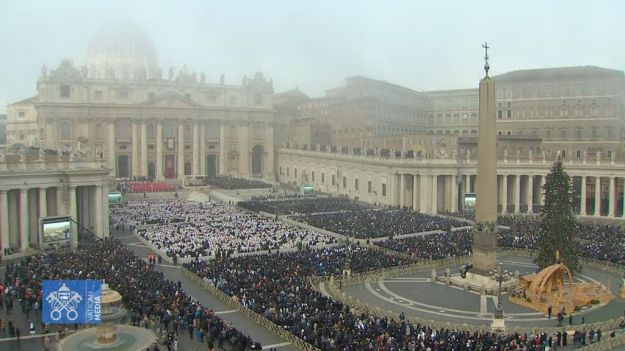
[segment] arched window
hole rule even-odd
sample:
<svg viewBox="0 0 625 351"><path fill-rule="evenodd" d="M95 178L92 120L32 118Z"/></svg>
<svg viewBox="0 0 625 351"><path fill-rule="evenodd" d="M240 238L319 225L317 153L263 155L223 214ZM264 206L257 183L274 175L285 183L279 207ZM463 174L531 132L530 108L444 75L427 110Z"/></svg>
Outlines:
<svg viewBox="0 0 625 351"><path fill-rule="evenodd" d="M67 122L63 122L60 126L59 134L60 140L67 141L67 140L71 140L71 125Z"/></svg>

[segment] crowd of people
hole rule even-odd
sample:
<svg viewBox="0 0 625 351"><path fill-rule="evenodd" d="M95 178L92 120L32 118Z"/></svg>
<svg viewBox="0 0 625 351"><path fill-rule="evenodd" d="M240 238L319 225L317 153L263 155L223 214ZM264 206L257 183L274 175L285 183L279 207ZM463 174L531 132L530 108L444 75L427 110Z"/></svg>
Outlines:
<svg viewBox="0 0 625 351"><path fill-rule="evenodd" d="M131 177L127 178L117 178L115 182L115 186L116 190L125 193L143 193L166 192L171 192L176 191L176 186L170 184L165 182L159 181L155 181L147 177Z"/></svg>
<svg viewBox="0 0 625 351"><path fill-rule="evenodd" d="M346 198L340 198L336 197L328 198L302 197L304 198L290 199L264 200L255 200L240 202L237 204L241 207L257 212L264 212L274 214L299 214L322 213L345 211L359 211L368 207L365 205Z"/></svg>
<svg viewBox="0 0 625 351"><path fill-rule="evenodd" d="M187 268L197 273L201 278L237 300L240 304L262 315L303 340L324 351L336 350L544 350L546 345L555 343L552 336L542 333L530 334L504 334L485 332L481 333L447 329L432 329L426 325L414 324L401 320L392 320L358 312L343 304L333 300L317 291L307 283L307 276L332 273L339 274L346 265L356 272L400 265L406 262L378 251L356 246L341 246L321 250L219 259L207 262L197 261L187 264Z"/></svg>
<svg viewBox="0 0 625 351"><path fill-rule="evenodd" d="M135 326L150 328L156 331L168 350L182 332L200 336L209 348L226 345L234 350L248 350L259 347L252 339L215 315L213 311L203 306L195 299L185 294L179 282L174 282L164 278L163 274L154 270L152 266L138 258L118 241L110 239L105 239L92 244L80 246L75 252L65 249L53 252L43 253L21 259L19 263L7 265L4 280L5 284L12 287L11 297L3 296L3 300L10 299L16 300L34 310L41 307L41 282L46 279L104 279L107 284L122 295L124 304L129 312L128 321Z"/></svg>
<svg viewBox="0 0 625 351"><path fill-rule="evenodd" d="M365 210L349 211L333 213L316 214L312 214L296 217L296 219L310 225L337 233L358 238L372 238L390 236L413 233L436 230L448 230L453 227L466 226L470 224L458 219L446 217L429 215L415 212L405 209L367 209Z"/></svg>
<svg viewBox="0 0 625 351"><path fill-rule="evenodd" d="M399 252L408 254L416 258L425 259L441 259L459 256L471 255L472 229L459 229L441 233L397 239L391 238L389 240L374 242L378 245Z"/></svg>
<svg viewBox="0 0 625 351"><path fill-rule="evenodd" d="M335 239L319 233L299 228L271 217L265 217L222 203L214 202L158 201L156 202L137 202L111 210L115 226L129 227L172 258L192 258L237 253L302 247L333 243Z"/></svg>
<svg viewBox="0 0 625 351"><path fill-rule="evenodd" d="M233 189L248 189L267 188L271 188L272 186L265 182L258 180L252 180L244 178L239 177L227 176L216 176L207 178L207 184L215 186L224 189L232 190Z"/></svg>

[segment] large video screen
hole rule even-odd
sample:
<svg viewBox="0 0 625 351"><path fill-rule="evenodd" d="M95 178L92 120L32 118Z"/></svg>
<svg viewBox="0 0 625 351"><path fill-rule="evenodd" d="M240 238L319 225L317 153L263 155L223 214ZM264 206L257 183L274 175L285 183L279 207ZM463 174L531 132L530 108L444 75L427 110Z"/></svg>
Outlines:
<svg viewBox="0 0 625 351"><path fill-rule="evenodd" d="M476 194L470 193L468 193L464 195L463 211L466 213L470 213L475 211L476 198Z"/></svg>
<svg viewBox="0 0 625 351"><path fill-rule="evenodd" d="M70 240L71 236L71 223L69 219L65 219L61 218L54 221L43 221L42 227L43 233L42 238L44 243L54 242L59 241Z"/></svg>

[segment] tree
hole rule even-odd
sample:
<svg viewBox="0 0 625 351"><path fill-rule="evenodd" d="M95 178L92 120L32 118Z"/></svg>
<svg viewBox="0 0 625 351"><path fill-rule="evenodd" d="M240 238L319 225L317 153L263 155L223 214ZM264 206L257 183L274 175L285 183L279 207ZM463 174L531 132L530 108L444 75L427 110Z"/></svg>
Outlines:
<svg viewBox="0 0 625 351"><path fill-rule="evenodd" d="M574 197L571 179L565 171L559 157L546 178L544 190L544 204L541 210L541 217L539 231L539 244L538 255L534 261L541 269L553 264L557 263L556 252L559 252L559 260L563 263L573 272L581 272L578 253L578 243L576 239L577 225L573 212Z"/></svg>

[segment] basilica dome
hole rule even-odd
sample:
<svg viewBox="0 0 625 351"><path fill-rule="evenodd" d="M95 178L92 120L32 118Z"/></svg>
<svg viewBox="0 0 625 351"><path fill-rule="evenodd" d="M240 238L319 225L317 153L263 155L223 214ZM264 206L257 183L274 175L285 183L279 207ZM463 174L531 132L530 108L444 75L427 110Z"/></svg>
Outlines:
<svg viewBox="0 0 625 351"><path fill-rule="evenodd" d="M158 69L155 50L151 40L144 30L134 24L124 23L117 23L95 34L88 47L85 60L89 78L102 79L141 80L154 78Z"/></svg>

